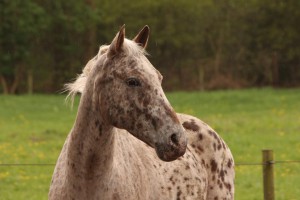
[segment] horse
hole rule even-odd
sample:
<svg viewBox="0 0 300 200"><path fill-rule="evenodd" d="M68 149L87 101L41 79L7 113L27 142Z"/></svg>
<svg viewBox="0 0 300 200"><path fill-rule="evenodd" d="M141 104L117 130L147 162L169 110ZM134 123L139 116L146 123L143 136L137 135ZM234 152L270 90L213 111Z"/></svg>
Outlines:
<svg viewBox="0 0 300 200"><path fill-rule="evenodd" d="M125 38L125 26L122 26L110 44L101 46L97 55L88 62L81 73L73 83L67 84L69 96L73 97L78 93L82 93L75 122L63 146L54 170L48 196L50 200L94 200L98 199L107 200L169 200L173 199L230 200L234 199L234 161L230 150L221 137L210 127L199 119L189 115L176 113L170 104L161 86L163 77L148 60L146 49L148 42L150 30L147 24L132 40Z"/></svg>

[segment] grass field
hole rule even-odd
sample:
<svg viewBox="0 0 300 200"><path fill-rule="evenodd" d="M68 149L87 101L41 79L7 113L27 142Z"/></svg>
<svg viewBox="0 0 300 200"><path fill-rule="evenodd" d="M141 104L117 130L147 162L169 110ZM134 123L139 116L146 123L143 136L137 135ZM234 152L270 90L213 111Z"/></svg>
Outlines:
<svg viewBox="0 0 300 200"><path fill-rule="evenodd" d="M274 150L276 160L300 160L300 89L275 90L268 89L253 89L233 91L197 92L190 93L182 92L171 93L167 95L171 103L177 112L187 113L198 117L213 127L224 139L232 150L236 163L261 163L261 150L266 148ZM54 164L58 156L65 139L75 120L77 100L73 110L64 104L64 96L46 95L35 95L33 96L0 96L0 164L11 163L32 163L41 164L45 163ZM2 166L0 168L0 199L6 200L25 199L36 200L47 199L49 185L54 166ZM262 166L250 165L236 166L236 179L235 183L237 200L263 200L262 177ZM292 163L288 164L275 164L275 184L276 200L295 200L300 198L300 163Z"/></svg>

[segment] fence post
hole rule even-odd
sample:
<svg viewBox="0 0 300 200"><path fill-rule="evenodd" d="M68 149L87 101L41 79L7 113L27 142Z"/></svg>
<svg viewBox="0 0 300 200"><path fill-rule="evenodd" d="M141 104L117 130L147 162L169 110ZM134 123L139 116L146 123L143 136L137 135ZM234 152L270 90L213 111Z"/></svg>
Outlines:
<svg viewBox="0 0 300 200"><path fill-rule="evenodd" d="M274 163L273 154L273 150L262 150L263 162L263 175L264 193L264 200L275 200L274 187Z"/></svg>

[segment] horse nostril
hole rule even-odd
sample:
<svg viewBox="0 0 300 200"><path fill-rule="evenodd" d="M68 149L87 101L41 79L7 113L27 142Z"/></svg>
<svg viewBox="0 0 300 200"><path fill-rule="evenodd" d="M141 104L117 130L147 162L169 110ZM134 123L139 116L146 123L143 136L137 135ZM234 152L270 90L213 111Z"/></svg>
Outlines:
<svg viewBox="0 0 300 200"><path fill-rule="evenodd" d="M176 145L180 144L179 143L179 141L176 133L173 133L170 138L171 138L172 143L174 143Z"/></svg>

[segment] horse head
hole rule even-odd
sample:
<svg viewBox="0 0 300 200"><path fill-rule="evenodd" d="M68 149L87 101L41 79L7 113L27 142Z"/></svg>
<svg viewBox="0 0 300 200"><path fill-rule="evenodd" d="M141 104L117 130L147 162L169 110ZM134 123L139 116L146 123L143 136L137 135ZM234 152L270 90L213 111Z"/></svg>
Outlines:
<svg viewBox="0 0 300 200"><path fill-rule="evenodd" d="M79 78L72 84L67 85L71 89L78 88L82 92L92 91L93 102L100 115L102 120L111 125L120 129L125 129L134 136L154 148L159 158L164 161L171 161L176 159L184 154L187 146L187 140L182 126L179 121L177 116L166 97L161 85L162 81L162 76L153 66L147 58L145 49L147 45L150 31L148 26L144 27L133 40L125 39L125 26L123 26L112 41L110 45L100 47L99 53L88 63Z"/></svg>

